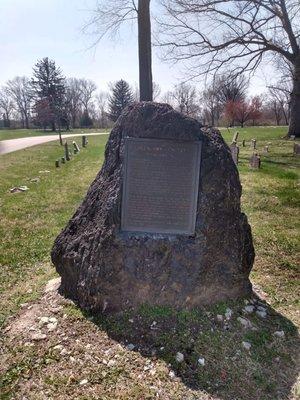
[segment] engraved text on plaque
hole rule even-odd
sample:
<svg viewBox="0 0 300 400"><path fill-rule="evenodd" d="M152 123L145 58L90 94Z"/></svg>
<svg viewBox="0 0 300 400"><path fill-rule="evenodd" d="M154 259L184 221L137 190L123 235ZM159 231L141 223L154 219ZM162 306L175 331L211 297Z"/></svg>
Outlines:
<svg viewBox="0 0 300 400"><path fill-rule="evenodd" d="M180 234L193 235L195 228L199 181L201 150L201 141L183 141L159 139L125 138L125 153L122 204L121 227L122 231Z"/></svg>

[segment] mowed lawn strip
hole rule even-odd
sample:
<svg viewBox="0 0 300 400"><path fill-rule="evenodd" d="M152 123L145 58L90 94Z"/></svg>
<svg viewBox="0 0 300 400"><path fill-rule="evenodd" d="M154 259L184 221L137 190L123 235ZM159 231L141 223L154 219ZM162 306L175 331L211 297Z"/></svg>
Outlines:
<svg viewBox="0 0 300 400"><path fill-rule="evenodd" d="M64 226L82 200L91 182L101 167L103 161L104 147L108 136L89 137L89 147L83 150L69 162L58 169L54 167L55 160L63 155L63 150L57 141L5 155L0 158L0 210L1 216L0 227L1 243L0 247L2 315L2 321L17 309L19 305L36 295L36 289L55 272L50 263L50 250L55 237ZM242 208L248 216L253 232L256 251L256 260L251 279L259 285L270 297L271 304L295 321L299 318L297 311L297 288L299 273L298 265L299 253L299 219L297 215L299 208L299 170L300 158L293 155L293 142L282 139L286 132L286 127L249 127L241 129L222 129L222 134L229 143L235 131L239 130L240 159L239 170L243 187ZM257 151L262 154L262 168L258 170L250 170L248 161L252 151L250 144L251 138L257 138ZM26 184L30 190L24 193L10 194L9 188ZM263 147L269 144L269 153L263 154ZM242 139L246 139L246 147L241 146ZM41 178L39 182L30 182L37 177ZM50 173L39 172L49 169Z"/></svg>
<svg viewBox="0 0 300 400"><path fill-rule="evenodd" d="M50 276L54 274L54 270L50 264L50 250L56 236L66 223L82 200L90 184L101 167L103 161L104 149L108 136L89 137L88 147L84 149L69 162L59 168L55 168L55 160L64 155L63 148L56 141L0 156L0 263L1 267L0 274L1 318L3 323L5 317L14 312L19 304L32 298L35 294L35 282L41 282L36 287L40 286ZM11 187L27 185L30 189L23 193L10 193ZM39 182L34 182L35 178L39 178Z"/></svg>
<svg viewBox="0 0 300 400"><path fill-rule="evenodd" d="M3 140L15 139L19 138L30 137L40 136L53 135L59 137L58 132L54 132L50 130L30 129L0 129L0 141ZM60 131L63 135L68 134L72 135L73 134L90 133L95 132L104 132L108 130L106 129L95 129L93 128L89 129L85 129L77 128L69 131Z"/></svg>

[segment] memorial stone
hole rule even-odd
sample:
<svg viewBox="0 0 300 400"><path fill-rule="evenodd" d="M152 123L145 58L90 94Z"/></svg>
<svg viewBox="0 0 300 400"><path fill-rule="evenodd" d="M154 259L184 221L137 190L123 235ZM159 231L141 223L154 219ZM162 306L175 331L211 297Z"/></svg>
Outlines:
<svg viewBox="0 0 300 400"><path fill-rule="evenodd" d="M299 156L300 154L300 143L294 143L294 155Z"/></svg>
<svg viewBox="0 0 300 400"><path fill-rule="evenodd" d="M106 147L103 166L89 189L85 198L65 228L56 239L52 251L52 260L62 279L60 292L76 301L82 308L99 312L111 312L138 307L142 304L170 306L176 308L191 308L223 300L251 295L249 275L254 259L254 252L250 227L240 207L241 187L239 176L230 152L219 131L211 128L202 128L199 122L175 111L168 105L149 102L141 102L129 106L122 114L111 131Z"/></svg>
<svg viewBox="0 0 300 400"><path fill-rule="evenodd" d="M239 149L239 147L235 142L231 144L230 147L232 157L235 164L238 165Z"/></svg>
<svg viewBox="0 0 300 400"><path fill-rule="evenodd" d="M232 143L237 143L238 138L239 134L238 130L234 135L233 138Z"/></svg>
<svg viewBox="0 0 300 400"><path fill-rule="evenodd" d="M70 154L69 152L67 140L64 144L65 156L66 161L70 161Z"/></svg>
<svg viewBox="0 0 300 400"><path fill-rule="evenodd" d="M261 161L260 157L257 153L253 153L253 154L250 158L250 167L255 169L259 169L261 166Z"/></svg>
<svg viewBox="0 0 300 400"><path fill-rule="evenodd" d="M75 141L73 141L74 154L76 154L80 152L80 148L79 147Z"/></svg>
<svg viewBox="0 0 300 400"><path fill-rule="evenodd" d="M87 139L85 135L83 135L82 138L82 146L83 148L86 147L87 143Z"/></svg>
<svg viewBox="0 0 300 400"><path fill-rule="evenodd" d="M256 149L256 139L251 139L252 147L254 149Z"/></svg>

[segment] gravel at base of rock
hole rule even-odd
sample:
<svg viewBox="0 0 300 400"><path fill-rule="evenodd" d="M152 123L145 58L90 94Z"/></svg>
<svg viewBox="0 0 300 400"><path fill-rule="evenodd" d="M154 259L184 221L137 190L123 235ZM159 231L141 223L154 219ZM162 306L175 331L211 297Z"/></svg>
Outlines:
<svg viewBox="0 0 300 400"><path fill-rule="evenodd" d="M202 305L251 295L249 275L254 259L254 252L250 226L240 208L241 186L237 169L234 163L229 149L218 130L201 127L199 122L172 109L169 105L149 102L141 102L129 106L120 117L111 132L106 146L104 163L82 203L63 231L57 237L52 250L52 260L62 278L60 292L75 301L84 309L109 312L138 307L142 304L170 306L177 308L192 308ZM195 234L191 236L126 232L120 231L124 152L124 141L127 137L177 140L184 141L202 141L202 153Z"/></svg>
<svg viewBox="0 0 300 400"><path fill-rule="evenodd" d="M177 362L180 363L184 361L184 356L181 352L177 352L176 357L175 357Z"/></svg>
<svg viewBox="0 0 300 400"><path fill-rule="evenodd" d="M251 343L244 341L243 340L242 344L245 349L249 351L251 348Z"/></svg>

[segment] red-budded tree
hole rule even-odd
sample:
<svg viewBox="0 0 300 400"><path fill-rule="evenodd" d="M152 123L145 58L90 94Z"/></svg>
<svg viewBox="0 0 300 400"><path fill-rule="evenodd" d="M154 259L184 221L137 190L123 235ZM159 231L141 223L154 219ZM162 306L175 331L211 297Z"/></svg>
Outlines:
<svg viewBox="0 0 300 400"><path fill-rule="evenodd" d="M230 127L235 124L233 123L236 122L242 127L244 127L245 123L252 120L252 123L257 122L261 115L261 107L262 105L260 99L257 97L255 97L250 100L251 101L247 100L229 101L225 104L225 108L224 113Z"/></svg>

